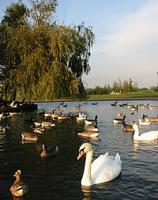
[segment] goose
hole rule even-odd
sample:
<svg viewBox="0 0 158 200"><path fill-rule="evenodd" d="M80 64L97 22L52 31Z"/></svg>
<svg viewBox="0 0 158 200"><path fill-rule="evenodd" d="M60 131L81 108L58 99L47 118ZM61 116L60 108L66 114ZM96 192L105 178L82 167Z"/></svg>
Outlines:
<svg viewBox="0 0 158 200"><path fill-rule="evenodd" d="M111 106L117 106L118 101L113 101L115 102L111 103Z"/></svg>
<svg viewBox="0 0 158 200"><path fill-rule="evenodd" d="M146 117L146 119L145 117L146 121L153 122L158 122L158 117Z"/></svg>
<svg viewBox="0 0 158 200"><path fill-rule="evenodd" d="M41 123L41 127L44 128L50 128L55 126L55 124L50 122L44 121Z"/></svg>
<svg viewBox="0 0 158 200"><path fill-rule="evenodd" d="M150 125L151 123L151 122L144 120L146 121L142 121L141 119L138 119L139 125Z"/></svg>
<svg viewBox="0 0 158 200"><path fill-rule="evenodd" d="M15 197L21 197L27 193L28 191L29 190L27 185L23 182L22 183L21 176L21 170L17 170L13 176L17 177L16 178L15 182L14 182L10 188L10 190L11 194Z"/></svg>
<svg viewBox="0 0 158 200"><path fill-rule="evenodd" d="M121 124L124 119L125 121L126 116L124 114L122 117L122 114L118 113L116 117L115 117L113 121L114 125L119 124Z"/></svg>
<svg viewBox="0 0 158 200"><path fill-rule="evenodd" d="M76 106L73 107L77 110L80 111L81 110L81 106L83 105L80 104Z"/></svg>
<svg viewBox="0 0 158 200"><path fill-rule="evenodd" d="M41 126L41 122L34 122L34 126L36 127L40 127Z"/></svg>
<svg viewBox="0 0 158 200"><path fill-rule="evenodd" d="M125 121L125 120L122 121L123 131L132 132L134 131L133 126L131 124L127 124Z"/></svg>
<svg viewBox="0 0 158 200"><path fill-rule="evenodd" d="M158 131L151 131L143 133L140 135L139 133L139 129L137 124L135 122L133 125L134 131L134 135L133 136L134 140L141 141L147 141L158 140Z"/></svg>
<svg viewBox="0 0 158 200"><path fill-rule="evenodd" d="M149 117L148 116L148 115L143 114L142 119L150 122L158 122L158 117L153 116Z"/></svg>
<svg viewBox="0 0 158 200"><path fill-rule="evenodd" d="M93 151L92 147L90 143L83 143L80 147L79 149L79 153L77 159L78 160L84 155L86 155L85 165L83 175L81 181L81 183L82 187L89 188L93 185L108 182L116 178L121 172L121 159L119 154L117 153L115 157L111 156L108 155L108 153L101 155L96 159L92 162L93 155Z"/></svg>
<svg viewBox="0 0 158 200"><path fill-rule="evenodd" d="M57 155L57 154L59 150L58 151L58 146L53 147L49 147L45 144L42 144L42 150L40 154L40 157L43 158L49 157Z"/></svg>
<svg viewBox="0 0 158 200"><path fill-rule="evenodd" d="M42 121L44 122L34 122L35 127L49 128L55 126L55 124L47 121Z"/></svg>
<svg viewBox="0 0 158 200"><path fill-rule="evenodd" d="M98 132L91 131L85 130L85 131L78 133L79 138L80 137L87 138L97 138L98 137L100 133Z"/></svg>
<svg viewBox="0 0 158 200"><path fill-rule="evenodd" d="M39 134L43 134L45 130L46 129L42 128L38 127L39 128L34 128L33 132L34 130L34 133Z"/></svg>
<svg viewBox="0 0 158 200"><path fill-rule="evenodd" d="M61 115L58 113L52 113L51 117L53 118L51 119L59 119L57 118Z"/></svg>
<svg viewBox="0 0 158 200"><path fill-rule="evenodd" d="M21 134L22 140L36 141L38 140L38 133L30 132L24 132Z"/></svg>
<svg viewBox="0 0 158 200"><path fill-rule="evenodd" d="M63 120L70 119L70 117L66 115L62 115L64 114L61 115L56 118L59 120Z"/></svg>
<svg viewBox="0 0 158 200"><path fill-rule="evenodd" d="M96 125L92 125L94 124L86 126L85 125L85 130L88 131L98 132L99 130Z"/></svg>
<svg viewBox="0 0 158 200"><path fill-rule="evenodd" d="M44 117L47 118L52 117L52 113L44 113Z"/></svg>
<svg viewBox="0 0 158 200"><path fill-rule="evenodd" d="M89 119L85 120L85 124L88 125L92 125L90 124L96 125L97 124L97 120L98 116L96 114L94 121L93 119Z"/></svg>

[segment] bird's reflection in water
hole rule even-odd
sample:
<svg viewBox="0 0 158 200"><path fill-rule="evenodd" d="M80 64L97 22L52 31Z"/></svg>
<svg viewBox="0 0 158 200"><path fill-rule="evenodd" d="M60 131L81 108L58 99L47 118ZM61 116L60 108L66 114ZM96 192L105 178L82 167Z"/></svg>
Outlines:
<svg viewBox="0 0 158 200"><path fill-rule="evenodd" d="M150 148L154 148L152 147L158 144L158 140L153 140L155 141L134 141L133 143L133 147L134 151L137 151L141 149L145 150L149 150Z"/></svg>
<svg viewBox="0 0 158 200"><path fill-rule="evenodd" d="M36 144L37 142L38 141L28 140L21 140L21 143L24 144Z"/></svg>
<svg viewBox="0 0 158 200"><path fill-rule="evenodd" d="M82 185L81 189L83 193L83 200L91 200L91 187L83 187Z"/></svg>
<svg viewBox="0 0 158 200"><path fill-rule="evenodd" d="M22 197L18 197L14 196L12 200L24 200L24 198Z"/></svg>
<svg viewBox="0 0 158 200"><path fill-rule="evenodd" d="M90 200L93 198L91 197L92 195L93 190L108 190L106 191L110 190L108 189L112 187L114 180L113 182L112 181L108 182L99 184L89 187L87 187L81 186L81 189L83 193L83 199L81 200ZM118 177L115 181L119 179Z"/></svg>

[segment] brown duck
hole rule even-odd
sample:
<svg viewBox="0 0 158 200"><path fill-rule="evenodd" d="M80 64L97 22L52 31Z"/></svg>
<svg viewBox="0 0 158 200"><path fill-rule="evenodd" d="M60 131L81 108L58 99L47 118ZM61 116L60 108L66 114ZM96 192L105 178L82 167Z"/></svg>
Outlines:
<svg viewBox="0 0 158 200"><path fill-rule="evenodd" d="M28 190L28 186L21 180L21 170L17 170L13 176L17 177L16 178L16 179L10 188L10 191L14 197L21 197L27 193L29 189Z"/></svg>

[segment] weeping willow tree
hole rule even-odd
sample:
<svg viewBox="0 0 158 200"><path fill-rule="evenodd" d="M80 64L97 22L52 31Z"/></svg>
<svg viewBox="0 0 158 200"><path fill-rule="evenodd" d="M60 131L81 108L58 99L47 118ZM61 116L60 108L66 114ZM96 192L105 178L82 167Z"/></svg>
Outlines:
<svg viewBox="0 0 158 200"><path fill-rule="evenodd" d="M94 36L90 27L86 27L82 24L78 26L70 27L71 26L58 25L54 20L51 24L51 17L55 12L57 4L57 0L46 0L48 1L40 0L30 0L32 6L29 10L20 0L18 3L14 4L7 8L6 13L0 27L1 28L0 41L3 45L2 58L0 58L0 64L5 65L5 73L4 88L5 98L14 98L32 100L51 100L59 98L82 97L85 95L85 90L82 81L82 77L83 73L88 73L90 69L89 63L90 49L93 44Z"/></svg>

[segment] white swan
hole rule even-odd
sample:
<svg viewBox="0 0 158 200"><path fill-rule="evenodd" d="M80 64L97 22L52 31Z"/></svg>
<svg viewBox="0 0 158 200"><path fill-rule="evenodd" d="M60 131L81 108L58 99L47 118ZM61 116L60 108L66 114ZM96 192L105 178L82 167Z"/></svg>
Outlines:
<svg viewBox="0 0 158 200"><path fill-rule="evenodd" d="M108 156L108 153L101 155L96 159L95 159L92 164L93 152L93 150L91 144L87 143L83 143L79 149L79 156L78 154L77 160L79 160L85 153L86 155L86 159L85 164L84 171L81 182L82 187L89 187L95 184L98 184L110 181L114 179L120 174L121 170L121 160L119 154L117 153L115 157L111 156Z"/></svg>
<svg viewBox="0 0 158 200"><path fill-rule="evenodd" d="M141 141L147 141L158 140L158 131L151 131L143 133L140 135L139 133L139 129L137 124L135 122L133 125L134 131L134 135L133 136L134 140Z"/></svg>

